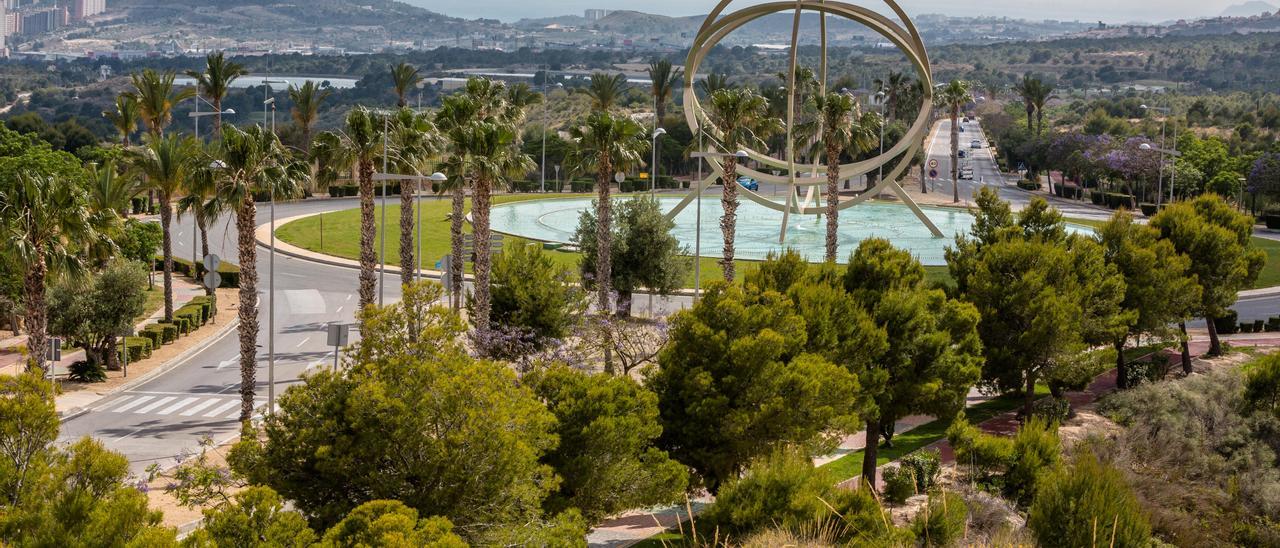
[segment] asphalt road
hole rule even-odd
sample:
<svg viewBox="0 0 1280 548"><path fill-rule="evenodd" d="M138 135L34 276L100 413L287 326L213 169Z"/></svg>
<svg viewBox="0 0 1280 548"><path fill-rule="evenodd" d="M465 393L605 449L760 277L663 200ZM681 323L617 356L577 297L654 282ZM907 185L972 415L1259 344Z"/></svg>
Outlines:
<svg viewBox="0 0 1280 548"><path fill-rule="evenodd" d="M133 389L108 396L84 412L63 420L60 440L68 442L89 435L129 458L133 472L141 473L152 464L167 465L180 455L197 450L200 440L207 436L218 441L234 436L238 431L239 345L235 329L173 369ZM329 367L333 361L333 349L326 346L326 326L331 322L353 322L357 304L357 270L321 264L278 254L275 263L276 396L298 381L301 374L312 367ZM959 182L961 195L968 198L981 186L995 187L1003 198L1017 204L1027 204L1031 195L1003 182L987 148L969 149L971 139L985 140L977 123L972 121L961 135L975 179ZM261 307L256 395L264 410L267 396L267 320L268 254L261 246L258 253ZM949 168L949 122L943 121L929 143L928 156L939 161L940 180L930 182L936 191L950 193ZM276 218L357 207L355 198L284 203L277 205ZM228 217L211 228L209 238L212 251L225 259L236 262L235 227ZM1261 318L1280 312L1280 296L1245 299L1236 306L1243 319ZM174 251L177 257L192 258L194 230L188 218L175 222ZM692 300L686 296L654 299L657 314L666 314L690 306ZM1059 201L1054 204L1069 217L1106 218L1108 213ZM400 298L399 275L386 275L385 299L392 303ZM636 296L635 314L648 312L648 296ZM261 203L257 219L260 225L269 222L269 208ZM433 264L439 257L428 257L426 263ZM218 322L231 321L231 317L219 317ZM352 342L359 337L353 329ZM399 260L388 256L389 264Z"/></svg>

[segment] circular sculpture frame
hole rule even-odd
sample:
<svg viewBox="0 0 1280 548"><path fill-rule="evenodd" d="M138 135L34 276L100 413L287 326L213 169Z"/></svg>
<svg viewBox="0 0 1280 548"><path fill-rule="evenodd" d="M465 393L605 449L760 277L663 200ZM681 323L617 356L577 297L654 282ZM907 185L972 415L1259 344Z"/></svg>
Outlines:
<svg viewBox="0 0 1280 548"><path fill-rule="evenodd" d="M910 60L923 84L924 93L918 115L901 140L874 158L839 166L839 179L847 179L867 174L898 159L896 165L872 189L852 199L837 203L837 211L853 207L885 192L892 192L938 237L944 236L897 182L921 148L932 117L933 82L927 51L915 25L894 0L882 0L903 24L899 24L884 15L864 7L844 2L821 0L782 0L749 6L735 12L724 13L733 0L721 0L704 22L692 45L686 62L683 98L686 121L695 134L709 136L713 142L703 152L731 152L717 150L715 143L719 141L719 132L709 120L694 90L695 76L708 53L728 35L749 22L775 13L794 11L789 62L790 81L787 86L788 118L785 122L787 148L785 158L778 158L747 148L748 157L763 166L784 172L781 176L739 164L737 174L751 177L763 183L787 186L787 202L780 204L744 187L738 190L749 200L784 213L780 239L784 242L790 214L825 214L818 188L826 182L821 178L800 176L805 172L816 174L827 169L819 163L797 163L793 134L796 96L795 76L801 15L806 11L819 13L821 49L819 92L826 93L827 71L827 16L843 17L870 28L894 44ZM723 163L715 159L708 159L713 171L668 214L673 217L690 204L702 190L714 184L723 174ZM807 186L807 196L801 200L799 190Z"/></svg>

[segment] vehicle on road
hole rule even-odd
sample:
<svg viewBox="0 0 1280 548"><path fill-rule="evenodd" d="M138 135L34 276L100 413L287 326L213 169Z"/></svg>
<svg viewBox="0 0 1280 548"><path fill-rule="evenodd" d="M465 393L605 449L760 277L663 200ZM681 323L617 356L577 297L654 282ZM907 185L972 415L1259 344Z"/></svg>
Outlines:
<svg viewBox="0 0 1280 548"><path fill-rule="evenodd" d="M971 148L974 149L979 149L983 148L980 140L974 140L972 141L971 142Z"/></svg>
<svg viewBox="0 0 1280 548"><path fill-rule="evenodd" d="M743 188L755 192L759 192L759 185L758 181L748 177L743 176L737 179L738 184Z"/></svg>
<svg viewBox="0 0 1280 548"><path fill-rule="evenodd" d="M966 158L967 156L966 152L963 150L959 150L958 153L958 157L961 158Z"/></svg>

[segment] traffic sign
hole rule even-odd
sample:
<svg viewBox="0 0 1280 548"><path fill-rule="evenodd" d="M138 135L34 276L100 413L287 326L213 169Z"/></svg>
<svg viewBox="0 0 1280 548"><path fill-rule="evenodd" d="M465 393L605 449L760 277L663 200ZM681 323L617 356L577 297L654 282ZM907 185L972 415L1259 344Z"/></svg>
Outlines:
<svg viewBox="0 0 1280 548"><path fill-rule="evenodd" d="M620 171L614 174L614 181L620 184L625 181L626 177L624 173Z"/></svg>
<svg viewBox="0 0 1280 548"><path fill-rule="evenodd" d="M62 339L57 337L48 338L48 360L54 362L62 361Z"/></svg>
<svg viewBox="0 0 1280 548"><path fill-rule="evenodd" d="M350 324L328 323L327 341L327 345L337 347L349 345L349 340Z"/></svg>
<svg viewBox="0 0 1280 548"><path fill-rule="evenodd" d="M935 180L938 176L938 171L935 169L931 169L929 172L929 177L931 178L935 178Z"/></svg>
<svg viewBox="0 0 1280 548"><path fill-rule="evenodd" d="M222 279L219 273L213 270L209 270L203 278L203 283L206 288L211 289L217 289L222 284Z"/></svg>
<svg viewBox="0 0 1280 548"><path fill-rule="evenodd" d="M217 254L207 254L203 259L203 265L206 271L217 271L220 265L221 261Z"/></svg>
<svg viewBox="0 0 1280 548"><path fill-rule="evenodd" d="M938 167L939 163L937 159L930 159L928 163L928 167L931 169L935 169Z"/></svg>

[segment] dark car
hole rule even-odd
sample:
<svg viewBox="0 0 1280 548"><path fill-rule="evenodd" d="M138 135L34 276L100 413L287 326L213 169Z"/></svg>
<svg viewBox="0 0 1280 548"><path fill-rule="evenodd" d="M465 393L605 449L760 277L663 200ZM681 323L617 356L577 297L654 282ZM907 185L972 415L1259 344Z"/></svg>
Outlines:
<svg viewBox="0 0 1280 548"><path fill-rule="evenodd" d="M737 179L738 183L742 188L755 192L759 192L759 183L755 180L751 178L743 176Z"/></svg>

